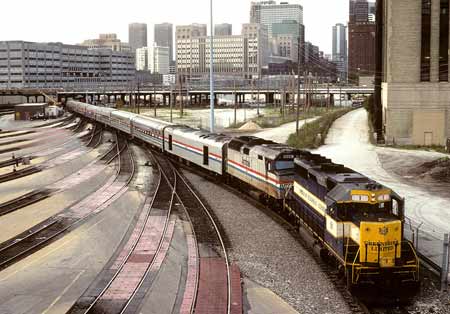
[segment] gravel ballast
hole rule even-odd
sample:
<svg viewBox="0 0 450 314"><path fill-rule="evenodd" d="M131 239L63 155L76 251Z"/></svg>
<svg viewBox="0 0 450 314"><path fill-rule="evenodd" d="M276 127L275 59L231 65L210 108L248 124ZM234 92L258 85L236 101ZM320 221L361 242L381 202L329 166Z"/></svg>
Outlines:
<svg viewBox="0 0 450 314"><path fill-rule="evenodd" d="M239 265L243 275L276 293L301 314L332 314L351 313L346 302L323 272L315 260L304 248L294 236L276 219L228 190L189 172L183 171L186 177L206 200L215 214L227 236L230 247L228 251L232 261Z"/></svg>

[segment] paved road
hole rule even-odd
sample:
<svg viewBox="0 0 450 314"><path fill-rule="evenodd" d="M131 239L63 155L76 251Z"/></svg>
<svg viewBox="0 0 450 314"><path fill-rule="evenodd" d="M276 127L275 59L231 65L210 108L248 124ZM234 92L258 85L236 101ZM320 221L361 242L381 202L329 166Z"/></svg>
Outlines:
<svg viewBox="0 0 450 314"><path fill-rule="evenodd" d="M398 193L406 198L406 215L414 220L412 224L424 222L422 229L430 233L421 240L421 250L439 264L441 263L441 256L442 248L440 240L445 232L449 232L450 220L450 197L449 193L437 195L426 188L422 188L412 185L405 180L385 170L378 157L378 152L386 153L390 151L395 154L395 150L378 148L370 143L367 113L364 109L359 109L349 113L336 121L332 127L326 140L326 144L317 150L317 152L330 158L335 162L343 164L372 178L393 189Z"/></svg>

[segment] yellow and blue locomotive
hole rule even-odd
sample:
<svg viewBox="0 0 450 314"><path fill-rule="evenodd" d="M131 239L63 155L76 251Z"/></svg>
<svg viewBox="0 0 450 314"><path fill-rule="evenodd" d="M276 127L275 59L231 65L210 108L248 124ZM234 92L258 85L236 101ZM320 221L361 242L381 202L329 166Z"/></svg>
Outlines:
<svg viewBox="0 0 450 314"><path fill-rule="evenodd" d="M335 164L329 159L318 155L303 151L300 157L295 159L295 176L286 207L299 223L302 234L308 233L304 238L312 240L313 244L322 257L333 258L346 277L348 289L361 284L373 284L380 287L391 288L408 286L417 287L419 282L419 261L412 243L405 240L403 235L404 221L404 200L390 189L370 179L363 175L341 165Z"/></svg>

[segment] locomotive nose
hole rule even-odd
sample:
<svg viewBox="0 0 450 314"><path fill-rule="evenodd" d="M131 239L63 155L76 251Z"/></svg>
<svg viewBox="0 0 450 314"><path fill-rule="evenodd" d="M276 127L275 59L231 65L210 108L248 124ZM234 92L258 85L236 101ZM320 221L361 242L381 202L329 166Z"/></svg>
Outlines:
<svg viewBox="0 0 450 314"><path fill-rule="evenodd" d="M401 221L393 221L391 222L362 222L360 232L361 238L360 249L361 247L360 262L363 263L373 263L378 265L383 268L395 266L395 260L401 258Z"/></svg>

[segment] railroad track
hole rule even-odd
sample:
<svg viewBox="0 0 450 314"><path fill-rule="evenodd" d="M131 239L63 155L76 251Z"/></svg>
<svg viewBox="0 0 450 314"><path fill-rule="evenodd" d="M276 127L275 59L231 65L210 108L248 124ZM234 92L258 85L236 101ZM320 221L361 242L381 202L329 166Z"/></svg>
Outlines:
<svg viewBox="0 0 450 314"><path fill-rule="evenodd" d="M117 132L115 132L113 133L114 141L116 145L112 145L109 150L106 151L103 155L99 157L99 159L104 161L108 164L110 164L114 159L118 157L118 154L120 150L119 146L119 137Z"/></svg>
<svg viewBox="0 0 450 314"><path fill-rule="evenodd" d="M4 160L0 162L0 168L2 168L15 165L17 163L22 163L24 158L25 157L17 157L13 159L12 158L10 159ZM31 156L29 156L28 159L31 160L34 158Z"/></svg>
<svg viewBox="0 0 450 314"><path fill-rule="evenodd" d="M351 294L347 289L345 283L337 271L324 261L318 257L308 245L301 238L297 231L297 227L292 225L284 214L278 210L273 209L257 200L252 196L243 192L236 188L225 183L213 176L204 173L195 169L190 168L186 168L191 171L204 178L222 186L226 189L240 196L247 201L262 209L265 212L281 222L302 245L305 249L314 258L324 274L328 277L330 281L345 301L352 313L359 314L370 314L372 313L369 307L363 302ZM185 169L185 165L178 163L176 164Z"/></svg>
<svg viewBox="0 0 450 314"><path fill-rule="evenodd" d="M42 168L38 166L31 166L26 168L18 170L14 172L10 172L3 175L0 175L0 183L6 182L34 174L42 171Z"/></svg>
<svg viewBox="0 0 450 314"><path fill-rule="evenodd" d="M0 204L0 216L8 214L26 206L36 203L46 198L50 197L54 190L50 189L40 189L31 192L19 197L4 203Z"/></svg>
<svg viewBox="0 0 450 314"><path fill-rule="evenodd" d="M52 217L26 231L12 239L0 244L0 270L4 269L35 252L44 246L49 244L67 232L75 228L95 214L95 209L85 215L78 213L71 213L70 209L68 209ZM133 178L135 169L134 162L126 140L121 150L119 147L119 141L117 141L116 146L119 158L119 168L114 179L109 186L112 186L117 180L124 180L124 186L128 185ZM45 198L46 191L41 193L31 194L24 198L11 201L11 204L6 204L5 211L9 211L20 206L22 202L33 202L34 199ZM120 162L121 158L128 158L131 160ZM113 195L108 199L111 199L115 196ZM121 169L121 164L124 165ZM100 206L104 204L97 204Z"/></svg>
<svg viewBox="0 0 450 314"><path fill-rule="evenodd" d="M101 125L95 124L94 126L94 130L90 139L86 145L88 147L94 148L98 147L101 143L103 138L103 128Z"/></svg>
<svg viewBox="0 0 450 314"><path fill-rule="evenodd" d="M238 313L237 309L232 306L232 286L232 275L230 262L222 233L215 219L213 214L205 203L186 178L175 168L175 173L179 179L179 183L176 189L178 198L187 215L193 227L200 263L200 270L197 282L197 292L195 306L195 313Z"/></svg>
<svg viewBox="0 0 450 314"><path fill-rule="evenodd" d="M163 167L168 167L167 162L162 160L155 161L158 165L158 183L154 195L147 198L146 203L131 236L129 241L122 252L117 257L111 265L107 273L111 273L111 269L116 270L98 294L93 296L89 294L74 305L68 313L74 314L85 313L135 313L143 300L146 292L151 285L148 278L156 261L161 259L161 255L167 251L170 238L170 218L174 207L176 176L173 171L163 171ZM158 242L150 241L151 235L158 234ZM106 278L102 278L103 283ZM91 300L86 302L86 298ZM98 290L98 286L94 290Z"/></svg>

